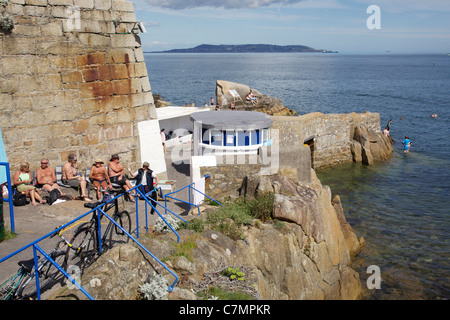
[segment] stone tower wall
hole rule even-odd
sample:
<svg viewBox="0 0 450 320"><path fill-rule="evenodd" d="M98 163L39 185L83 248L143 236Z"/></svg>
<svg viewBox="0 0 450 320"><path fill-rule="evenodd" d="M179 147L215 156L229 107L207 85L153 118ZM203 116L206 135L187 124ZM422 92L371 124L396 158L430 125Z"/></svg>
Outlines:
<svg viewBox="0 0 450 320"><path fill-rule="evenodd" d="M48 157L52 166L65 163L70 152L78 155L80 170L89 167L95 158L102 158L106 165L112 154L117 153L121 156L121 163L136 169L141 165L141 155L138 122L156 119L156 113L137 27L129 32L135 25L136 19L133 3L121 0L9 0L3 12L13 18L14 28L11 33L0 33L0 125L9 162L15 171L21 161L29 161L32 170L38 167L41 157Z"/></svg>

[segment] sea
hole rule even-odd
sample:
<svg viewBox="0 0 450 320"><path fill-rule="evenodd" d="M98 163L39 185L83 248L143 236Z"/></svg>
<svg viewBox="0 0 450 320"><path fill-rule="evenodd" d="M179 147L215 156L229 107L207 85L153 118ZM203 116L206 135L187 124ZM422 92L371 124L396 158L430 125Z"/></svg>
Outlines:
<svg viewBox="0 0 450 320"><path fill-rule="evenodd" d="M392 119L390 134L394 140L394 152L390 160L370 166L351 164L320 170L316 173L324 185L330 185L333 195L340 195L346 217L358 236L365 238L365 246L351 265L359 274L364 290L363 299L378 300L438 300L450 298L450 146L448 140L450 119L450 54L421 55L404 55L389 53L374 55L365 55L308 53L176 54L144 54L152 90L173 104L181 106L193 103L200 107L215 97L215 80L225 80L244 84L267 95L279 98L287 108L296 110L299 115L315 112L330 113L371 112L380 113L381 129ZM412 142L410 154L403 154L402 141L408 135Z"/></svg>

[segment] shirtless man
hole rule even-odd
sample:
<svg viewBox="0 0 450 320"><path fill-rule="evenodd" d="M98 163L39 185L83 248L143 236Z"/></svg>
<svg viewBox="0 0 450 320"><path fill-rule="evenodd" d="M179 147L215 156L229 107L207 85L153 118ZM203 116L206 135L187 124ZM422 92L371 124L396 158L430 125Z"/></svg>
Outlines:
<svg viewBox="0 0 450 320"><path fill-rule="evenodd" d="M53 189L56 189L62 194L61 190L56 182L56 178L55 171L54 169L48 166L49 162L49 160L45 158L44 157L41 161L41 166L37 169L36 173L37 187L42 189L50 193Z"/></svg>
<svg viewBox="0 0 450 320"><path fill-rule="evenodd" d="M76 187L80 186L81 190L81 199L87 201L92 201L86 194L86 186L87 184L85 179L79 173L75 165L77 162L77 158L75 154L70 154L68 157L68 162L63 166L62 171L62 182L72 187Z"/></svg>
<svg viewBox="0 0 450 320"><path fill-rule="evenodd" d="M129 181L123 176L124 172L124 167L120 164L119 160L119 156L117 154L113 154L111 158L108 167L109 171L108 173L112 183L118 184L122 186L126 191L130 190L132 187ZM134 197L130 197L130 202L135 202L133 198ZM127 169L130 171L131 174L130 168Z"/></svg>
<svg viewBox="0 0 450 320"><path fill-rule="evenodd" d="M106 168L101 165L104 163L101 159L96 159L95 162L91 168L89 176L97 190L97 198L99 201L101 196L101 192L102 188L103 190L108 189L106 188L112 189L112 187L110 179L107 172Z"/></svg>

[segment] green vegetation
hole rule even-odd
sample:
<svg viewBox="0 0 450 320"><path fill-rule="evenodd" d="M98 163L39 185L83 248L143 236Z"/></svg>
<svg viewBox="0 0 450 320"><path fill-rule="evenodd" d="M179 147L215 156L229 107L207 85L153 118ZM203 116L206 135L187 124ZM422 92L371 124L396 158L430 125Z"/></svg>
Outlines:
<svg viewBox="0 0 450 320"><path fill-rule="evenodd" d="M200 217L192 219L188 224L188 229L201 233L205 228L218 231L235 240L244 239L244 236L240 226L246 225L250 225L255 218L265 222L271 219L273 210L274 194L272 193L265 193L252 200L238 199L219 208L208 212L206 218Z"/></svg>
<svg viewBox="0 0 450 320"><path fill-rule="evenodd" d="M161 260L164 261L170 260L174 257L178 257L182 256L186 258L191 262L193 262L192 254L193 250L197 247L196 241L198 240L199 236L200 235L194 234L181 243L172 242L172 245L175 247L176 251L172 256L165 257Z"/></svg>
<svg viewBox="0 0 450 320"><path fill-rule="evenodd" d="M224 276L229 277L230 280L238 280L242 281L245 280L245 273L243 272L238 268L227 267L227 269L223 270L222 273Z"/></svg>
<svg viewBox="0 0 450 320"><path fill-rule="evenodd" d="M5 13L6 11L6 6L8 5L8 1L6 0L0 0L0 32L6 34L10 34L14 28L14 23L13 19L9 15Z"/></svg>
<svg viewBox="0 0 450 320"><path fill-rule="evenodd" d="M8 230L5 228L3 232L3 234L1 238L0 237L0 242L14 238L18 235L12 232L10 231L12 230Z"/></svg>
<svg viewBox="0 0 450 320"><path fill-rule="evenodd" d="M180 243L178 243L172 242L172 245L176 248L176 252L174 255L175 257L179 256L183 256L187 258L190 262L194 262L191 256L192 252L197 246L196 242L198 238L198 235L193 235L184 241Z"/></svg>
<svg viewBox="0 0 450 320"><path fill-rule="evenodd" d="M219 203L208 198L207 198L203 201L207 204L213 206L217 206L217 207L221 205Z"/></svg>

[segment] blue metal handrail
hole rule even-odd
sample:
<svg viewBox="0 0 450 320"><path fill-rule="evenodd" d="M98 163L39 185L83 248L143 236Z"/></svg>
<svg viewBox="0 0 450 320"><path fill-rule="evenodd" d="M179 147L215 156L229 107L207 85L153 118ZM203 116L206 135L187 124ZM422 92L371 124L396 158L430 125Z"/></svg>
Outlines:
<svg viewBox="0 0 450 320"><path fill-rule="evenodd" d="M36 244L34 244L33 247L34 260L35 268L35 274L37 293L37 297L39 301L41 297L40 292L39 278L38 261L36 250L37 250L52 264L61 272L62 272L65 277L70 280L72 284L73 284L81 291L91 300L95 299L73 278L57 263L46 253Z"/></svg>
<svg viewBox="0 0 450 320"><path fill-rule="evenodd" d="M176 200L189 204L189 208L188 211L190 211L191 206L193 206L197 207L198 213L199 216L200 214L200 207L197 205L191 202L191 190L193 190L200 193L208 198L213 201L217 203L221 206L223 206L221 203L202 192L191 186L195 184L195 182L193 182L178 190L168 193L164 195L165 205L166 208L167 206L167 198ZM181 199L170 196L172 194L173 194L177 193L187 188L188 188L188 201L185 201ZM209 175L205 175L205 178L211 177Z"/></svg>
<svg viewBox="0 0 450 320"><path fill-rule="evenodd" d="M167 225L175 234L177 237L177 243L179 243L180 237L178 233L175 230L167 221L159 212L156 208L149 200L143 192L142 192L138 189L136 189L139 194L141 194L147 204L149 204L155 211L159 216ZM146 213L146 218L147 216L147 211ZM138 203L138 201L135 202ZM146 220L147 222L147 219ZM148 231L148 228L147 229Z"/></svg>
<svg viewBox="0 0 450 320"><path fill-rule="evenodd" d="M178 280L178 276L163 263L147 249L143 245L139 243L137 239L136 239L113 220L106 212L102 210L104 202L91 211L96 210L105 216L123 231L130 238L152 257L168 271L173 275L174 275L176 279L172 285L173 286L169 286L169 291L172 291L174 286ZM137 191L142 195L146 202L148 202L155 210L158 214L175 233L178 238L178 244L179 242L180 236L172 227L159 213L148 200L146 196L141 192L139 188L143 184L140 184L128 190L127 193L133 190ZM99 248L101 254L102 250L100 223L101 218L100 214L97 214L98 223L99 241ZM138 223L139 219L138 214L139 214L138 205L138 201L136 201L136 208L137 234L137 238L139 238L138 228L139 229ZM107 201L106 204L107 204L113 201L117 198L126 194L123 193Z"/></svg>
<svg viewBox="0 0 450 320"><path fill-rule="evenodd" d="M97 209L113 223L118 227L130 238L137 244L146 252L153 258L164 268L172 274L175 278L175 280L172 285L168 287L169 291L172 291L174 286L178 281L178 276L169 268L146 248L140 243L130 234L108 215L101 209Z"/></svg>
<svg viewBox="0 0 450 320"><path fill-rule="evenodd" d="M184 222L185 222L185 228L187 228L187 225L188 221L187 221L169 209L165 206L161 204L157 201L151 198L150 196L153 192L157 192L157 190L156 188L151 191L145 194L145 195L151 203L154 203L160 206L165 209L165 211L166 215L168 210L172 215L173 215ZM147 207L146 210L146 229L148 232L147 214ZM161 188L157 188L160 189L161 191ZM147 206L147 203L146 204Z"/></svg>
<svg viewBox="0 0 450 320"><path fill-rule="evenodd" d="M11 230L12 233L15 233L14 213L13 202L13 197L11 180L10 173L10 166L8 162L0 162L0 166L5 166L6 175L7 179L8 197L3 199L4 201L8 201L9 203L10 216Z"/></svg>
<svg viewBox="0 0 450 320"><path fill-rule="evenodd" d="M37 244L41 241L51 236L70 225L86 216L91 213L97 209L93 209L75 219L57 228L51 232L32 242L27 245L4 257L0 259L0 263L5 261L23 251L33 246L33 251L35 267L36 277L36 288L38 296L38 299L40 299L39 276L38 271L36 250L44 254L43 251ZM78 287L82 287L79 285L77 285L75 280L68 274L63 272L64 276L70 280L74 284ZM56 266L58 264L52 260L48 255L44 255L48 260L58 268L59 272L63 268Z"/></svg>
<svg viewBox="0 0 450 320"><path fill-rule="evenodd" d="M136 243L168 271L175 277L174 283L169 287L169 291L172 291L174 286L178 281L178 276L157 258L136 239L119 225L108 215L100 208L106 203L101 203L101 204L75 219L57 228L51 232L43 236L8 255L0 259L0 264L10 258L31 247L33 248L34 261L36 276L36 286L38 299L40 299L40 295L37 252L38 250L47 259L68 279L90 299L94 299L85 290L81 285L66 272L47 254L37 245L41 241L51 236L70 225L82 219L94 211L100 212L101 213L96 215L100 222L100 214L105 216L123 231ZM126 194L122 193L106 202L107 203L113 201L117 198ZM101 253L102 246L101 241L101 236L99 236L99 248ZM139 185L127 191L129 192L140 186ZM138 222L138 210L136 210L136 218ZM138 208L138 201L136 201L136 208ZM99 228L100 233L100 224L98 222ZM138 192L140 192L138 188Z"/></svg>

